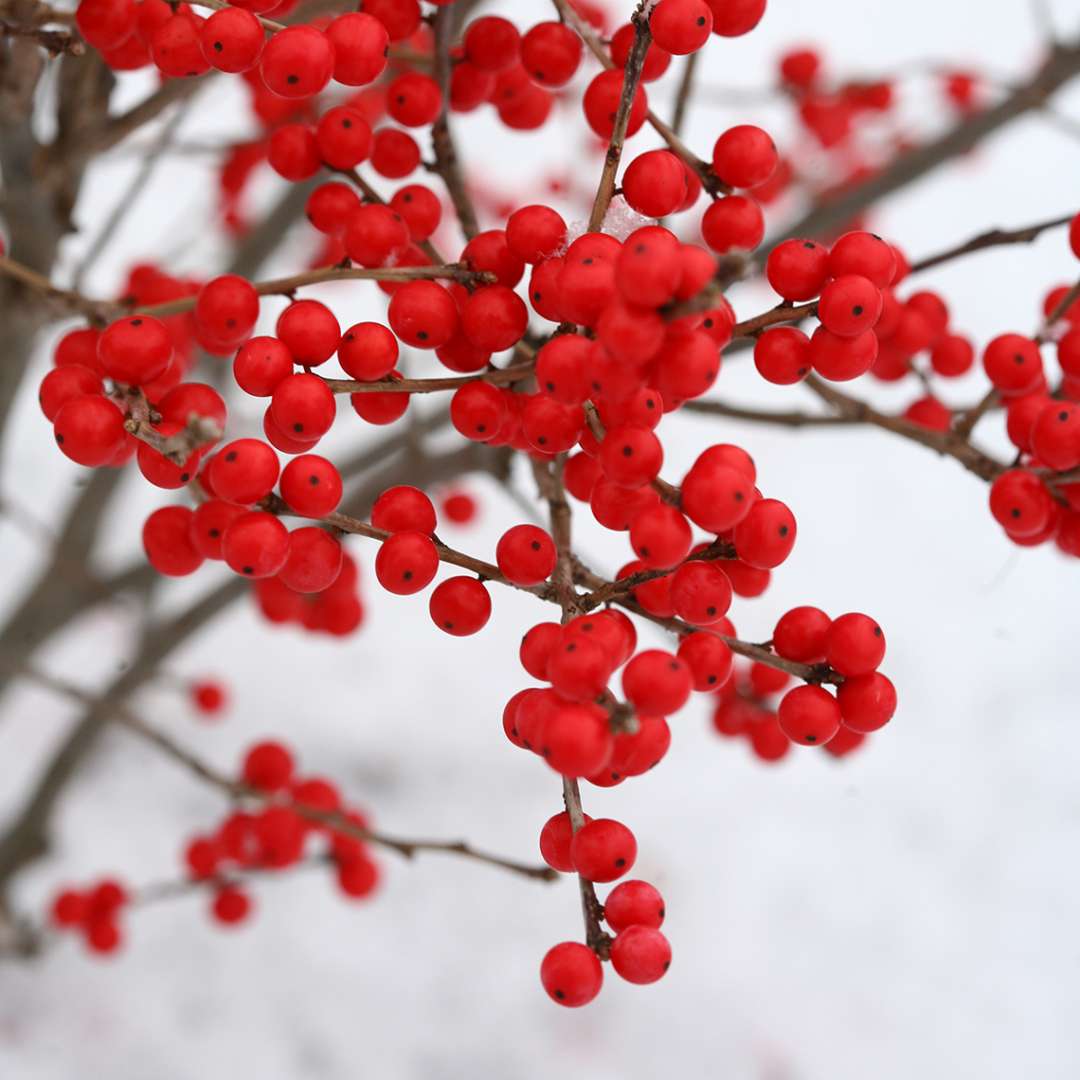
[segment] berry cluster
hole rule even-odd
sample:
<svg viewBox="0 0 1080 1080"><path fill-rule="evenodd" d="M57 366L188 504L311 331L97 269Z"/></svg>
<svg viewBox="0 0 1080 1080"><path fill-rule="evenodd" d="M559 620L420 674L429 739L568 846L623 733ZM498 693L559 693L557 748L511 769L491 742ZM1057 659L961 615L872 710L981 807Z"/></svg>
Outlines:
<svg viewBox="0 0 1080 1080"><path fill-rule="evenodd" d="M120 914L132 900L122 884L110 878L84 889L65 888L53 898L50 911L52 923L57 929L79 931L89 951L100 954L114 953L123 942L119 920Z"/></svg>
<svg viewBox="0 0 1080 1080"><path fill-rule="evenodd" d="M886 637L874 618L799 605L784 613L764 645L738 638L732 604L763 595L796 546L796 514L762 480L749 450L711 431L689 468L664 478L665 440L680 411L707 411L726 348L752 341L755 370L773 386L803 385L849 420L870 423L955 457L990 484L991 511L1014 542L1080 548L1080 289L1053 290L1038 334L997 336L981 353L991 389L980 404L960 411L943 403L939 384L975 367L976 344L954 329L945 297L906 284L922 268L856 218L765 247L766 209L804 179L798 144L783 155L767 131L744 122L717 132L708 158L698 158L649 106L648 89L679 58L755 28L766 0L649 0L614 30L586 0L553 0L558 17L523 28L501 14L471 15L447 0L362 0L359 11L284 25L294 0L214 1L209 18L163 0L81 0L76 17L81 33L119 71L152 64L173 79L215 70L241 75L260 136L227 155L220 176L224 227L244 231L242 197L263 165L289 184L312 182L304 209L319 249L306 269L285 280L254 282L233 274L192 281L148 265L135 268L117 300L89 306L92 324L65 334L39 390L42 409L65 456L90 468L135 465L147 482L184 500L151 512L141 534L148 562L167 577L192 574L210 560L246 580L265 619L343 636L362 623L358 562L343 548L347 534L375 542L374 580L391 595L427 594L431 623L450 637L476 636L490 620L497 585L528 592L557 613L524 633L518 656L528 684L504 704L504 735L561 777L565 807L542 827L539 849L548 870L579 877L586 941L557 944L541 962L542 985L558 1004L584 1005L601 990L603 960L630 983L656 982L670 966L662 897L650 883L621 880L600 903L594 887L623 879L636 861L636 838L622 822L584 814L580 787L611 788L656 767L670 748L673 718L697 694L721 735L746 737L758 758L777 762L795 743L844 757L894 716L897 691L880 669ZM297 778L290 749L264 741L224 785L244 806L186 848L187 880L211 890L213 918L232 925L250 914L249 877L312 859L331 864L346 895L367 896L378 882L365 820L325 778ZM548 526L509 521L488 559L454 550L439 535L439 524L472 522L477 502L465 491L394 483L379 494L365 519L343 512L348 471L315 451L337 425L389 426L407 414L416 394L446 394L448 425L476 452L532 471ZM452 115L488 107L511 132L541 129L559 100L572 102L605 157L599 187L586 205L566 186L501 201L465 172L452 139ZM779 86L827 162L830 185L849 186L883 163L862 155L862 132L892 115L894 85L829 81L817 52L800 48L781 57ZM385 317L354 323L298 290L330 280L375 281L386 299ZM624 538L624 565L609 581L577 557L570 530L575 513ZM918 377L921 394L900 417L879 412L839 388L866 375L889 382ZM57 902L57 920L115 947L116 915L94 892ZM970 443L974 423L999 406L1019 456L1009 468ZM723 290L760 267L778 305L740 321ZM978 80L952 72L942 85L958 113L978 109ZM229 394L191 378L197 350L221 359ZM225 402L258 400L262 432L243 431ZM222 687L203 682L189 691L206 716L223 708ZM678 637L668 650L637 640L649 623ZM1042 347L1055 342L1063 378L1055 386L1044 371ZM626 141L652 128L663 145L623 156ZM360 169L396 185L382 195ZM1080 216L1069 233L1080 257Z"/></svg>

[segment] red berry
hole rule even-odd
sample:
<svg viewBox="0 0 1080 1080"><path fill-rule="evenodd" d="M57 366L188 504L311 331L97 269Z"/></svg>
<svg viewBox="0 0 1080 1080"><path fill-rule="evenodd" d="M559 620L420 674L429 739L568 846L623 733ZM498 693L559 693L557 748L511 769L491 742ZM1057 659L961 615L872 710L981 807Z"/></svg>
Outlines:
<svg viewBox="0 0 1080 1080"><path fill-rule="evenodd" d="M160 573L170 576L184 576L195 571L203 563L203 556L194 544L191 537L193 514L191 510L182 506L171 506L158 509L149 516L143 526L142 541L149 562Z"/></svg>
<svg viewBox="0 0 1080 1080"><path fill-rule="evenodd" d="M848 381L866 373L873 365L878 353L878 339L872 330L867 330L855 336L847 337L837 335L822 325L814 331L810 341L809 358L815 372L832 381Z"/></svg>
<svg viewBox="0 0 1080 1080"><path fill-rule="evenodd" d="M543 987L551 999L557 1003L569 1007L580 1007L592 1001L600 991L603 980L603 971L599 960L596 955L588 946L574 942L563 942L549 950L542 961L540 974Z"/></svg>
<svg viewBox="0 0 1080 1080"><path fill-rule="evenodd" d="M221 448L210 461L208 468L208 476L214 492L220 498L242 505L250 505L264 498L272 489L278 478L279 466L277 455L265 442L257 439L240 439L232 442Z"/></svg>
<svg viewBox="0 0 1080 1080"><path fill-rule="evenodd" d="M832 622L826 613L815 607L804 606L794 608L783 615L776 625L772 638L773 646L778 655L786 659L804 663L816 663L825 659L827 635Z"/></svg>
<svg viewBox="0 0 1080 1080"><path fill-rule="evenodd" d="M512 527L500 538L496 550L496 560L501 571L513 583L526 586L536 585L546 580L554 569L556 560L555 546L549 534L536 526L525 524Z"/></svg>
<svg viewBox="0 0 1080 1080"><path fill-rule="evenodd" d="M407 485L400 485L386 489L376 500L372 509L371 519L374 526L392 533L404 531L414 531L430 534L434 532L437 524L436 512L429 497L418 489Z"/></svg>
<svg viewBox="0 0 1080 1080"><path fill-rule="evenodd" d="M796 521L788 507L780 501L772 499L759 499L753 505L744 519L735 527L734 540L740 559L751 566L761 569L772 569L784 562L790 554L796 539Z"/></svg>
<svg viewBox="0 0 1080 1080"><path fill-rule="evenodd" d="M766 275L771 286L783 299L795 302L807 301L819 295L829 276L829 249L822 245L806 239L788 239L779 244L770 252L766 264Z"/></svg>
<svg viewBox="0 0 1080 1080"><path fill-rule="evenodd" d="M343 553L341 543L324 529L313 526L294 529L289 537L289 547L288 556L279 573L280 580L287 586L297 592L308 594L320 593L332 585L340 574L343 563Z"/></svg>
<svg viewBox="0 0 1080 1080"><path fill-rule="evenodd" d="M246 393L260 397L269 397L280 382L293 371L293 358L287 347L275 337L261 336L249 339L238 351L233 363L233 374L237 383Z"/></svg>
<svg viewBox="0 0 1080 1080"><path fill-rule="evenodd" d="M693 680L693 688L700 692L717 690L726 684L732 673L734 659L732 651L726 643L712 633L699 632L690 634L683 638L678 648L678 656L690 669Z"/></svg>
<svg viewBox="0 0 1080 1080"><path fill-rule="evenodd" d="M445 344L450 340L458 326L458 309L448 291L436 282L420 280L409 282L395 291L390 302L388 316L390 325L396 335L407 344L417 348L434 349Z"/></svg>
<svg viewBox="0 0 1080 1080"><path fill-rule="evenodd" d="M740 36L749 32L759 23L765 11L767 0L706 0L713 17L713 32L721 36L730 37Z"/></svg>
<svg viewBox="0 0 1080 1080"><path fill-rule="evenodd" d="M712 14L704 0L662 0L651 12L649 23L653 38L657 45L675 55L685 55L695 52L705 44L712 30Z"/></svg>
<svg viewBox="0 0 1080 1080"><path fill-rule="evenodd" d="M847 275L832 280L822 291L818 306L818 315L823 325L834 334L847 338L853 338L871 329L877 322L882 310L882 298L880 290L867 278L857 275Z"/></svg>
<svg viewBox="0 0 1080 1080"><path fill-rule="evenodd" d="M482 71L496 73L517 64L521 39L517 28L508 20L499 16L485 16L472 20L466 29L463 41L465 57L469 62Z"/></svg>
<svg viewBox="0 0 1080 1080"><path fill-rule="evenodd" d="M270 411L276 424L291 437L304 441L319 439L329 431L336 414L336 398L323 379L311 373L295 373L287 376L274 389L270 405Z"/></svg>
<svg viewBox="0 0 1080 1080"><path fill-rule="evenodd" d="M677 616L695 625L704 626L718 622L726 613L730 606L732 597L730 581L719 566L713 563L694 559L681 565L672 577L670 594Z"/></svg>
<svg viewBox="0 0 1080 1080"><path fill-rule="evenodd" d="M371 126L360 112L347 106L336 106L324 113L318 123L315 134L317 147L322 161L331 168L343 170L351 169L368 158L372 142Z"/></svg>
<svg viewBox="0 0 1080 1080"><path fill-rule="evenodd" d="M249 511L235 518L228 526L223 536L222 552L225 563L237 573L253 579L271 577L283 569L289 554L290 542L288 530L275 516L262 511Z"/></svg>
<svg viewBox="0 0 1080 1080"><path fill-rule="evenodd" d="M288 787L293 777L294 764L292 754L283 744L272 741L264 741L253 746L244 757L241 770L241 775L244 782L254 788L270 792L279 791Z"/></svg>
<svg viewBox="0 0 1080 1080"><path fill-rule="evenodd" d="M682 162L669 150L653 150L642 154L632 160L624 173L622 183L624 197L631 208L648 217L661 218L680 210L687 195L686 170Z"/></svg>
<svg viewBox="0 0 1080 1080"><path fill-rule="evenodd" d="M290 352L295 362L305 367L319 366L334 354L340 341L340 327L335 316L324 304L314 300L300 300L292 303L280 314L276 326L276 335Z"/></svg>
<svg viewBox="0 0 1080 1080"><path fill-rule="evenodd" d="M586 119L593 132L601 139L611 139L623 89L624 69L612 69L596 75L586 88L583 99L583 106ZM644 123L648 109L647 96L643 87L639 84L633 97L626 132L627 137L634 135Z"/></svg>
<svg viewBox="0 0 1080 1080"><path fill-rule="evenodd" d="M307 454L296 457L281 471L280 484L281 496L291 509L305 517L322 518L336 510L341 498L343 489L341 477L336 467L328 460L317 455Z"/></svg>
<svg viewBox="0 0 1080 1080"><path fill-rule="evenodd" d="M740 251L747 252L754 250L761 242L764 236L764 217L758 204L748 196L732 195L714 201L706 211L701 223L702 237L711 249L721 254Z"/></svg>
<svg viewBox="0 0 1080 1080"><path fill-rule="evenodd" d="M604 902L604 918L613 931L619 933L634 925L657 930L662 925L666 912L663 898L657 889L649 883L639 880L630 880L621 883L611 890Z"/></svg>
<svg viewBox="0 0 1080 1080"><path fill-rule="evenodd" d="M631 869L636 859L637 845L633 834L626 826L615 820L605 818L588 822L574 834L571 843L571 855L576 869L586 880L597 882L608 882L621 877Z"/></svg>
<svg viewBox="0 0 1080 1080"><path fill-rule="evenodd" d="M244 921L251 912L251 900L248 894L240 889L233 886L225 886L215 893L211 909L214 920L222 925L236 925Z"/></svg>
<svg viewBox="0 0 1080 1080"><path fill-rule="evenodd" d="M839 688L837 698L845 727L860 733L868 733L879 729L890 720L896 710L897 696L892 682L880 672L872 672L861 676L846 679Z"/></svg>
<svg viewBox="0 0 1080 1080"><path fill-rule="evenodd" d="M671 948L666 938L659 930L639 925L633 925L618 933L611 947L611 959L613 968L623 979L635 984L647 984L657 981L667 972L671 962Z"/></svg>
<svg viewBox="0 0 1080 1080"><path fill-rule="evenodd" d="M302 24L287 27L270 37L264 48L260 65L262 78L268 88L281 97L294 99L310 97L322 90L330 80L335 66L334 48L327 36L314 26Z"/></svg>
<svg viewBox="0 0 1080 1080"><path fill-rule="evenodd" d="M1037 535L1045 529L1051 518L1053 501L1043 483L1032 473L1022 469L1011 469L997 477L990 488L990 509L996 520L1013 536L1024 537Z"/></svg>
<svg viewBox="0 0 1080 1080"><path fill-rule="evenodd" d="M983 355L983 367L992 384L1005 396L1019 396L1038 388L1043 376L1042 360L1038 344L1031 339L1022 335L1009 333L998 336L987 345Z"/></svg>
<svg viewBox="0 0 1080 1080"><path fill-rule="evenodd" d="M169 365L172 355L172 342L165 325L153 317L136 315L115 321L98 338L98 355L105 373L118 382L134 385L143 385L162 375Z"/></svg>
<svg viewBox="0 0 1080 1080"><path fill-rule="evenodd" d="M857 275L867 278L879 289L885 289L893 283L898 268L895 249L877 235L867 232L858 231L845 234L834 243L829 253L828 270L830 276L836 278L848 275Z"/></svg>
<svg viewBox="0 0 1080 1080"><path fill-rule="evenodd" d="M382 73L386 66L389 40L386 28L379 19L365 12L349 12L335 18L326 28L325 33L333 48L334 60L333 77L335 81L347 86L362 86L372 82Z"/></svg>
<svg viewBox="0 0 1080 1080"><path fill-rule="evenodd" d="M622 674L622 686L627 699L639 713L666 717L676 712L686 703L691 691L693 682L689 666L677 657L665 651L653 649L640 652L628 662Z"/></svg>
<svg viewBox="0 0 1080 1080"><path fill-rule="evenodd" d="M101 378L95 371L78 364L69 364L64 366L55 368L48 372L42 381L39 391L38 399L44 414L48 420L54 421L61 407L73 399L86 396L104 396L104 390Z"/></svg>
<svg viewBox="0 0 1080 1080"><path fill-rule="evenodd" d="M791 385L801 381L811 371L810 340L805 333L795 327L775 327L765 331L754 344L754 362L757 370L768 382L778 385Z"/></svg>
<svg viewBox="0 0 1080 1080"><path fill-rule="evenodd" d="M542 86L553 88L561 87L570 81L579 66L582 52L581 38L569 27L559 22L544 22L535 25L522 37L520 45L520 59L530 78Z"/></svg>
<svg viewBox="0 0 1080 1080"><path fill-rule="evenodd" d="M674 566L682 560L689 551L692 541L692 531L687 520L679 510L665 503L658 503L643 510L632 519L630 530L630 540L635 552L649 568L663 569Z"/></svg>
<svg viewBox="0 0 1080 1080"><path fill-rule="evenodd" d="M779 159L775 144L767 132L753 125L738 125L727 130L717 139L713 149L712 166L714 172L727 186L739 188L752 188L766 182L775 170Z"/></svg>
<svg viewBox="0 0 1080 1080"><path fill-rule="evenodd" d="M491 600L486 588L480 581L469 577L460 576L446 579L433 590L429 604L430 617L440 629L454 636L468 636L476 633L485 626L491 614Z"/></svg>
<svg viewBox="0 0 1080 1080"><path fill-rule="evenodd" d="M879 625L867 615L856 613L848 613L840 616L832 622L826 636L826 660L833 669L846 677L854 677L869 674L879 666L884 656L886 647L884 635Z"/></svg>
<svg viewBox="0 0 1080 1080"><path fill-rule="evenodd" d="M570 848L573 832L569 814L563 811L550 818L542 828L539 840L541 854L547 864L559 872L573 872L575 868L570 853ZM586 815L585 822L593 820Z"/></svg>
<svg viewBox="0 0 1080 1080"><path fill-rule="evenodd" d="M439 558L437 550L429 535L419 532L404 531L395 533L382 544L377 555L375 565L376 575L381 585L390 592L400 595L408 595L424 590L434 578L438 568Z"/></svg>
<svg viewBox="0 0 1080 1080"><path fill-rule="evenodd" d="M219 10L212 13L199 29L201 48L208 63L217 70L230 73L246 72L257 64L263 49L266 35L256 16L251 11L236 7Z"/></svg>
<svg viewBox="0 0 1080 1080"><path fill-rule="evenodd" d="M525 263L536 264L555 254L565 244L567 228L562 216L548 206L534 205L520 208L508 218L505 232L507 246L516 257Z"/></svg>
<svg viewBox="0 0 1080 1080"><path fill-rule="evenodd" d="M840 708L833 696L819 686L803 685L787 692L781 701L777 713L777 720L785 735L794 742L804 745L821 745L829 741L836 733L840 725Z"/></svg>
<svg viewBox="0 0 1080 1080"><path fill-rule="evenodd" d="M391 81L386 91L387 112L396 121L406 127L420 127L432 124L438 118L442 105L442 95L438 83L428 75L416 72L405 72Z"/></svg>
<svg viewBox="0 0 1080 1080"><path fill-rule="evenodd" d="M216 498L210 499L196 507L190 520L190 540L196 551L203 557L219 560L223 559L222 550L222 540L226 529L233 520L245 512L243 507Z"/></svg>

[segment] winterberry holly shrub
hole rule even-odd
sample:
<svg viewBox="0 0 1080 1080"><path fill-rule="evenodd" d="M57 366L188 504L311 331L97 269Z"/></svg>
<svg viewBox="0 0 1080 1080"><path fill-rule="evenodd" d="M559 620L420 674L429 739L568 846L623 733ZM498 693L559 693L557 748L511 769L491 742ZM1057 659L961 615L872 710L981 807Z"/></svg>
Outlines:
<svg viewBox="0 0 1080 1080"><path fill-rule="evenodd" d="M876 235L867 216L874 202L1023 110L990 114L992 92L975 73L943 72L937 87L950 127L921 147L895 146L871 168L860 151L894 121L899 79L842 81L811 48L780 55L773 90L790 108L801 135L786 146L749 121L715 129L711 146L689 147L679 132L716 39L751 34L766 15L766 0L643 0L613 21L590 0L554 0L547 20L523 25L512 4L445 0L361 0L358 11L311 11L295 0L80 0L69 31L57 11L38 12L22 43L121 73L155 67L164 83L142 108L149 118L208 78L239 77L259 135L221 156L218 229L242 242L262 227L247 216L245 193L273 176L301 203L319 252L276 280L241 272L182 274L164 262L134 265L119 296L104 299L57 286L20 259L20 229L0 268L14 289L81 320L56 339L38 398L58 453L98 474L134 473L162 497L140 526L146 563L163 578L221 572L269 621L342 637L365 626L355 535L375 546L373 587L398 595L423 594L447 649L483 648L483 630L507 588L535 597L538 621L521 627L519 688L490 727L552 776L553 817L538 826L540 863L488 855L465 844L418 842L379 833L331 779L298 770L302 732L270 733L229 770L219 770L133 712L125 700L161 668L160 645L97 707L229 797L229 811L180 843L181 879L139 888L108 879L58 890L47 913L53 928L78 932L94 953L114 952L139 905L203 889L211 919L230 927L250 919L261 878L307 863L323 867L346 898L369 897L383 872L372 851L444 850L538 879L577 876L585 920L537 961L543 990L562 1006L584 1006L602 990L605 966L635 985L662 979L672 960L661 893L633 875L638 843L628 823L584 813L591 795L662 766L683 708L704 699L720 737L743 737L761 762L776 762L797 747L844 758L894 718L898 691L885 673L886 631L866 612L824 611L793 596L777 604L770 640L750 643L737 634L738 604L771 591L802 530L828 529L822 508L793 508L754 463L753 448L727 439L722 417L792 424L857 422L952 457L987 486L989 512L1015 545L1053 544L1067 557L1080 557L1080 287L1051 283L1031 322L978 343L952 323L947 296L912 284L919 274L949 260L1060 228L1080 259L1080 217L1069 214L1011 231L994 230L912 263L898 238ZM573 180L530 199L494 196L454 133L455 116L478 109L495 114L510 146L569 110L591 134ZM357 468L321 444L332 431L448 424L461 451L439 475L404 467L359 502L350 492ZM509 520L493 552L463 552L439 539L440 523L468 524L479 509L455 475L476 466L475 447L493 474L531 473L537 519ZM713 393L744 350L765 384L806 386L825 408L819 413L759 412L727 405ZM343 324L308 288L344 279L385 295L383 318ZM586 564L571 525L584 517L621 537L626 562L607 575ZM687 471L665 469L665 441L686 412L716 416ZM1057 46L1031 77L1044 97L1080 68L1080 50ZM181 686L207 721L224 715L230 695L224 683L202 677ZM944 404L939 387L981 364L986 394L964 409ZM725 290L758 275L776 296L764 311L735 311ZM917 396L897 415L850 391L900 381ZM1002 425L1017 453L1001 461L971 441L978 423ZM94 701L78 684L20 663L21 672L74 699ZM106 112L101 150L137 128L142 117ZM673 119L649 100L654 82L677 77ZM378 444L366 468L408 444L409 434ZM236 401L259 404L258 428L234 419ZM792 226L788 207L800 199L810 210Z"/></svg>

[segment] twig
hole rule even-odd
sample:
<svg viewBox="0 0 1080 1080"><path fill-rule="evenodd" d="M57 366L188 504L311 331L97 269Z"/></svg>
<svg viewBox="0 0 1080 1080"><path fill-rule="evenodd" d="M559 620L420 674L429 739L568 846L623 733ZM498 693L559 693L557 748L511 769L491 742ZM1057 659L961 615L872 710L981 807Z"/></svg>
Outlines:
<svg viewBox="0 0 1080 1080"><path fill-rule="evenodd" d="M434 61L435 77L442 92L442 105L440 115L432 127L432 142L435 159L435 170L442 178L455 209L462 230L467 240L471 240L479 231L476 211L468 194L456 148L449 126L451 61L450 52L454 29L455 11L454 7L442 6L437 11L434 22Z"/></svg>
<svg viewBox="0 0 1080 1080"><path fill-rule="evenodd" d="M358 825L343 813L294 802L290 806L299 816L359 840L392 850L406 858L427 852L454 854L540 880L554 880L559 875L549 867L523 863L484 852L463 841L421 840L393 836ZM218 789L230 798L267 804L275 801L273 796L234 779L203 760L173 737L124 706L113 706L115 720L124 728L134 733L202 781ZM29 679L86 706L97 707L99 699L70 682L32 668L24 668L22 672Z"/></svg>
<svg viewBox="0 0 1080 1080"><path fill-rule="evenodd" d="M640 5L631 18L635 33L634 42L629 53L625 67L622 92L610 141L606 153L601 177L588 222L589 232L600 231L615 190L617 173L621 158L632 108L640 83L645 56L651 42L651 35L647 18Z"/></svg>
<svg viewBox="0 0 1080 1080"><path fill-rule="evenodd" d="M681 137L694 86L694 82L699 60L702 54L700 49L688 55L684 63L683 70L675 103L671 125L673 131Z"/></svg>
<svg viewBox="0 0 1080 1080"><path fill-rule="evenodd" d="M702 160L689 149L673 128L664 121L651 109L646 115L647 121L675 154L697 173L704 187L710 194L729 193L731 189L722 183L712 171L709 163ZM568 0L551 0L562 19L576 31L589 49L605 69L611 70L615 66L604 43Z"/></svg>
<svg viewBox="0 0 1080 1080"><path fill-rule="evenodd" d="M473 382L482 381L498 386L512 385L531 377L535 371L532 363L500 368L494 368L472 375L420 379L382 380L372 382L327 378L323 380L334 393L430 393L455 389Z"/></svg>
<svg viewBox="0 0 1080 1080"><path fill-rule="evenodd" d="M982 233L963 243L915 262L910 266L910 273L918 273L963 256L996 246L1026 243L1031 243L1045 231L1068 225L1075 215L1075 211L1071 214L1015 229L995 228Z"/></svg>

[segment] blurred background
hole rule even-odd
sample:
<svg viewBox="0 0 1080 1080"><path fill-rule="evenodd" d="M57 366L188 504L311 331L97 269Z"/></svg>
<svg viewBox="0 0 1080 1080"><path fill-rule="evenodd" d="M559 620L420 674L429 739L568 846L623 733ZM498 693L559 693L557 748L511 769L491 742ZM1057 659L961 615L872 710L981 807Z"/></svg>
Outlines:
<svg viewBox="0 0 1080 1080"><path fill-rule="evenodd" d="M0 964L0 1075L19 1080L257 1077L532 1078L561 1074L604 1080L713 1073L764 1080L898 1080L916 1075L1076 1077L1080 1063L1073 1013L1080 996L1080 935L1076 923L1080 794L1069 749L1076 722L1077 570L1052 548L1015 549L988 515L986 486L949 460L876 429L790 430L682 414L665 421L666 475L675 478L709 442L737 441L754 455L765 492L788 502L800 522L796 551L761 599L737 600L731 615L744 640L767 640L780 613L799 603L874 615L889 638L885 669L901 695L895 721L843 761L797 746L775 767L754 760L746 743L717 736L700 698L672 720L673 748L658 769L612 790L585 788L585 811L626 821L640 843L635 872L665 893L674 962L665 980L643 989L609 976L600 998L583 1011L555 1009L538 986L538 962L553 943L582 936L577 884L532 882L451 857L379 855L382 887L367 903L347 903L325 873L301 871L255 884L256 917L232 932L211 924L199 893L130 913L124 951L100 961L66 938L37 958ZM494 617L476 639L448 639L429 622L426 596L392 597L374 586L373 545L353 537L366 613L361 632L341 641L266 624L247 597L231 605L164 664L170 678L220 678L232 697L223 719L205 722L166 679L139 691L137 709L226 770L255 739L279 736L296 746L304 771L327 773L388 832L469 841L526 861L536 858L539 826L561 807L559 778L503 738L501 706L525 681L516 660L519 635L550 613L523 594L493 589ZM1073 41L1080 25L1074 2L771 0L765 19L749 37L712 40L702 59L685 139L701 153L733 122L762 123L785 149L799 138L789 109L771 96L778 56L795 45L817 45L837 78L898 76L899 113L914 137L953 123L929 65L969 68L1008 85L1031 73L1052 26ZM121 730L108 733L67 789L56 818L53 851L15 878L12 907L40 914L58 885L114 874L135 885L178 877L184 839L219 820L222 798ZM872 227L917 259L994 226L1018 226L1080 209L1080 83L1054 98L1055 116L1036 112L876 208ZM207 275L228 261L216 216L215 156L193 149L166 155L83 287L97 297L115 294L132 263L154 258L174 272ZM3 439L0 595L10 609L43 563L51 534L87 476L57 454L34 398L60 326L43 337ZM981 344L1002 331L1033 332L1048 288L1075 280L1078 268L1060 229L1027 247L998 248L921 275L917 287L941 290L957 327ZM538 135L508 131L486 109L455 120L467 172L514 203L538 199L552 176L591 193L600 167L572 102ZM65 281L165 123L178 144L240 141L254 132L240 81L221 78L91 168L54 276ZM23 681L3 698L0 728L0 820L15 813L79 708ZM147 616L135 601L100 606L52 640L38 662L92 690L130 661ZM524 510L488 476L455 480L479 502L476 522L439 527L444 541L484 558ZM137 553L142 517L171 498L133 477L98 549L101 567L122 566ZM743 353L727 362L712 396L769 408L814 407L803 390L764 385ZM364 282L313 289L348 324L382 312L383 297ZM575 516L580 552L609 575L626 559L625 539ZM318 244L302 223L260 272L263 278L300 270ZM154 613L177 609L225 577L212 565L154 596ZM381 437L348 415L319 450L332 458ZM898 412L922 391L911 381L855 388ZM750 282L729 293L741 318L771 305L769 290ZM142 99L155 80L146 71L120 77L113 109ZM539 0L489 6L526 27L550 14ZM978 372L945 388L950 404L971 404L986 389ZM649 91L652 107L667 115L679 80L677 65ZM982 422L975 441L1008 458L1000 414ZM258 431L262 406L231 401L236 435ZM251 192L253 218L282 191L269 174ZM781 203L767 212L777 232L797 209ZM433 359L409 358L409 374L433 373ZM461 444L444 433L429 440L432 452ZM660 630L641 625L641 642L665 644ZM267 333L284 300L263 304ZM532 499L532 480L522 470L516 485ZM621 22L633 5L607 3Z"/></svg>

